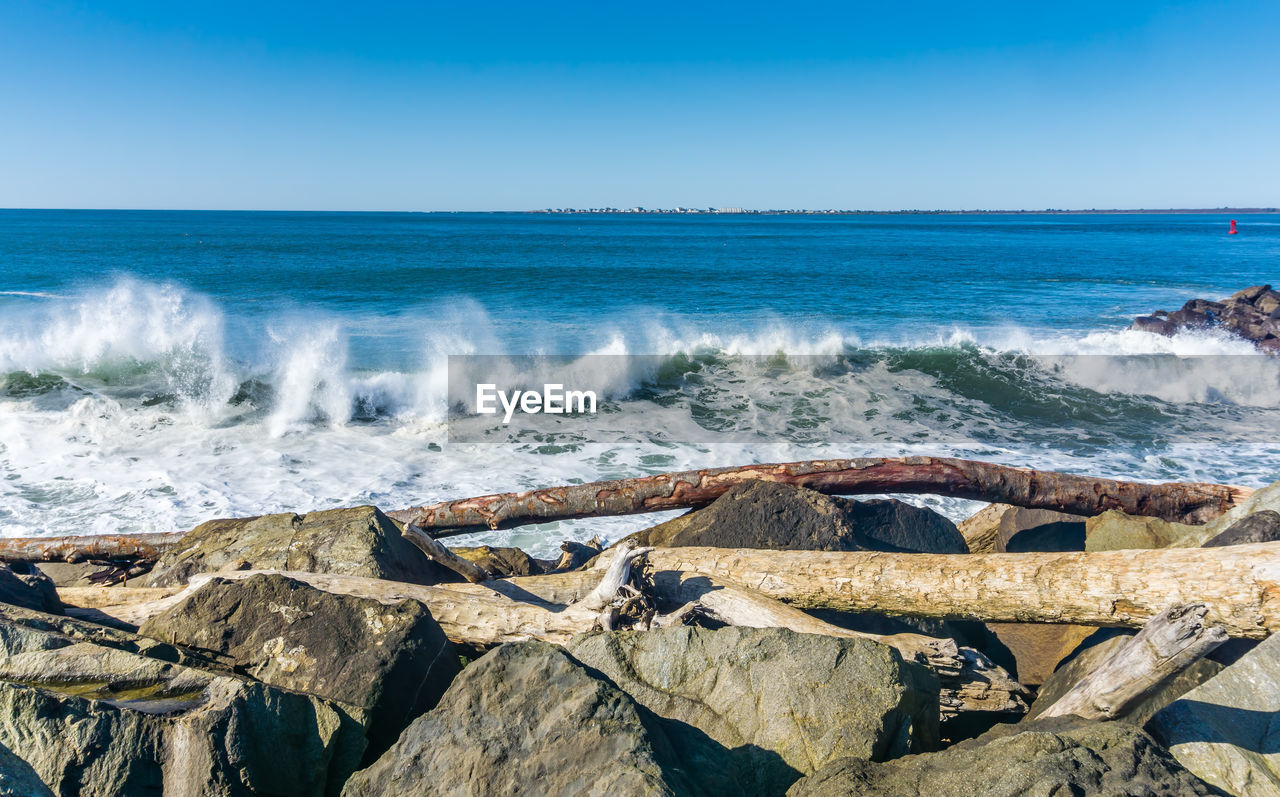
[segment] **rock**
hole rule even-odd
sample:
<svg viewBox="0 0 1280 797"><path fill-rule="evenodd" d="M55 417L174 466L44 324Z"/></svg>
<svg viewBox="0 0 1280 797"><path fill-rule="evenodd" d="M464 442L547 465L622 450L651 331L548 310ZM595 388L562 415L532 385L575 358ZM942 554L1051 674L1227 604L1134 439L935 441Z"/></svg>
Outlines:
<svg viewBox="0 0 1280 797"><path fill-rule="evenodd" d="M1044 681L1025 721L1036 718L1106 659L1131 639L1135 632L1115 629L1093 629L1094 633L1084 640L1065 662ZM1224 669L1224 665L1207 658L1201 658L1172 679L1151 696L1118 718L1141 727L1149 718L1185 693L1208 680Z"/></svg>
<svg viewBox="0 0 1280 797"><path fill-rule="evenodd" d="M788 797L826 797L830 795L927 795L931 797L1018 797L1022 795L1087 795L1103 797L1142 795L1210 795L1213 791L1185 769L1140 729L1122 722L1093 722L1074 717L1054 717L1011 726L1000 726L974 740L963 742L940 752L908 757L880 764L854 758L842 759L796 783L787 793Z"/></svg>
<svg viewBox="0 0 1280 797"><path fill-rule="evenodd" d="M1264 285L1252 286L1237 292L1230 297L1231 301L1252 303L1257 299L1264 294L1271 291L1271 285Z"/></svg>
<svg viewBox="0 0 1280 797"><path fill-rule="evenodd" d="M800 634L784 629L678 627L644 632L613 632L582 635L571 640L566 649L574 658L603 675L647 709L673 724L667 734L680 750L689 748L678 729L692 727L732 752L730 768L742 773L747 794L777 794L801 776L845 755L880 761L937 747L938 685L935 675L923 667L903 662L895 650L868 640Z"/></svg>
<svg viewBox="0 0 1280 797"><path fill-rule="evenodd" d="M630 697L571 658L563 649L540 641L502 645L466 667L434 709L413 722L389 751L346 783L343 797L409 797L423 794L462 795L543 794L552 795L670 795L696 793L681 770L670 744Z"/></svg>
<svg viewBox="0 0 1280 797"><path fill-rule="evenodd" d="M461 577L432 561L401 535L399 527L378 509L369 506L313 512L306 515L280 514L253 518L209 521L183 536L179 547L163 554L147 579L148 586L182 586L195 573L219 571L229 566L235 569L273 569L342 574L423 584L461 581Z"/></svg>
<svg viewBox="0 0 1280 797"><path fill-rule="evenodd" d="M1223 531L1204 543L1203 547L1217 547L1231 545L1280 541L1280 513L1273 510L1261 510L1237 521Z"/></svg>
<svg viewBox="0 0 1280 797"><path fill-rule="evenodd" d="M16 563L9 565L0 563L0 602L45 612L61 614L62 604L58 598L55 585L49 578L34 568L24 563Z"/></svg>
<svg viewBox="0 0 1280 797"><path fill-rule="evenodd" d="M1132 329L1163 335L1173 335L1177 328L1176 325L1168 320L1167 313L1162 318L1155 315L1138 317L1133 321Z"/></svg>
<svg viewBox="0 0 1280 797"><path fill-rule="evenodd" d="M1083 550L1085 517L1038 509L1030 509L1003 504L991 504L960 524L959 529L966 540L970 552L978 553L997 552L1057 551Z"/></svg>
<svg viewBox="0 0 1280 797"><path fill-rule="evenodd" d="M995 551L995 543L1001 517L1011 506L1006 504L992 503L960 522L957 526L971 553L990 553Z"/></svg>
<svg viewBox="0 0 1280 797"><path fill-rule="evenodd" d="M1247 654L1206 682L1189 691L1151 718L1146 727L1165 744L1181 764L1207 782L1231 794L1244 795L1280 795L1280 635L1272 635Z"/></svg>
<svg viewBox="0 0 1280 797"><path fill-rule="evenodd" d="M412 599L389 605L363 598L326 592L281 575L256 575L242 580L213 579L185 600L143 624L138 633L169 643L212 651L241 671L264 683L329 699L354 708L353 715L365 720L369 742L368 761L385 751L411 721L434 706L459 670L457 654L426 606Z"/></svg>
<svg viewBox="0 0 1280 797"><path fill-rule="evenodd" d="M102 565L89 562L43 562L32 565L51 580L56 587L72 587L95 586L94 582L90 580L89 576L104 569Z"/></svg>
<svg viewBox="0 0 1280 797"><path fill-rule="evenodd" d="M12 753L7 747L0 745L0 797L53 797L53 793L40 780L36 772L29 764Z"/></svg>
<svg viewBox="0 0 1280 797"><path fill-rule="evenodd" d="M1084 550L1091 552L1134 549L1153 549L1175 547L1197 547L1203 542L1208 527L1175 523L1156 518L1127 515L1117 510L1109 510L1085 521L1085 541Z"/></svg>
<svg viewBox="0 0 1280 797"><path fill-rule="evenodd" d="M1045 683L1062 660L1072 654L1080 643L1096 631L1095 627L1066 624L1009 623L987 623L988 627L1011 653L1016 663L1015 675L1022 684L1029 686L1035 686Z"/></svg>
<svg viewBox="0 0 1280 797"><path fill-rule="evenodd" d="M0 618L0 743L28 764L51 790L60 794L122 795L321 795L334 792L356 766L364 744L361 731L338 705L315 697L283 691L244 678L187 667L104 646Z"/></svg>
<svg viewBox="0 0 1280 797"><path fill-rule="evenodd" d="M1237 522L1251 515L1267 510L1280 513L1280 481L1257 490L1240 504L1201 528L1201 541L1207 541L1223 533Z"/></svg>
<svg viewBox="0 0 1280 797"><path fill-rule="evenodd" d="M483 568L495 577L503 577L537 575L544 573L544 568L520 548L480 546L472 548L450 548L455 554Z"/></svg>
<svg viewBox="0 0 1280 797"><path fill-rule="evenodd" d="M1029 552L1076 551L1083 550L1085 534L1084 517L1042 509L1031 509L1011 506L1001 514L996 531L994 550L998 552Z"/></svg>
<svg viewBox="0 0 1280 797"><path fill-rule="evenodd" d="M1275 343L1280 337L1280 323L1276 323L1277 312L1280 307L1280 293L1273 291L1269 285L1259 285L1240 291L1220 303L1199 298L1189 301L1179 310L1172 313L1161 311L1135 319L1130 329L1170 335L1186 330L1217 328L1228 331L1246 340L1252 341L1265 351L1280 350L1280 344Z"/></svg>
<svg viewBox="0 0 1280 797"><path fill-rule="evenodd" d="M953 524L940 514L895 500L857 501L829 496L808 489L782 484L758 481L736 485L709 505L628 537L637 544L669 547L698 546L792 550L851 551L860 550L945 553L966 553L969 547Z"/></svg>

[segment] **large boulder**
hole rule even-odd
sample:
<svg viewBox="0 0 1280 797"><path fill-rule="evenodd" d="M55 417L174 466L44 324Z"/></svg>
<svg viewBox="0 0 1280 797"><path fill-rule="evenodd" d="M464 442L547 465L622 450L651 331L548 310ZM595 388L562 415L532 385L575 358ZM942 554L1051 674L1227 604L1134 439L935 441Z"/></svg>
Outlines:
<svg viewBox="0 0 1280 797"><path fill-rule="evenodd" d="M62 613L62 605L58 598L55 585L46 575L31 567L27 567L19 563L12 566L0 562L0 603L12 605L49 613Z"/></svg>
<svg viewBox="0 0 1280 797"><path fill-rule="evenodd" d="M1027 716L1027 721L1036 718L1112 654L1131 640L1135 632L1116 629L1095 629L1095 633L1081 643L1068 660L1045 680ZM1213 677L1224 669L1224 665L1210 658L1200 658L1145 699L1117 718L1138 726L1144 725L1149 718L1187 692Z"/></svg>
<svg viewBox="0 0 1280 797"><path fill-rule="evenodd" d="M1280 317L1276 314L1280 306L1280 294L1272 290L1270 285L1258 285L1243 290L1220 302L1198 299L1189 300L1180 310L1171 313L1157 311L1151 315L1138 318L1132 325L1133 329L1170 335L1187 330L1214 328L1225 330L1257 344L1265 350L1278 350L1277 341L1280 337Z"/></svg>
<svg viewBox="0 0 1280 797"><path fill-rule="evenodd" d="M966 553L968 548L955 525L938 513L892 499L857 501L827 495L804 488L770 482L754 481L734 486L710 505L630 536L636 544L668 547L701 546L787 550L850 551L865 550L946 553Z"/></svg>
<svg viewBox="0 0 1280 797"><path fill-rule="evenodd" d="M1150 719L1146 727L1168 747L1181 764L1209 783L1229 793L1239 795L1280 795L1280 635L1273 635L1213 678L1181 696Z"/></svg>
<svg viewBox="0 0 1280 797"><path fill-rule="evenodd" d="M577 660L600 673L650 711L670 722L668 734L678 749L698 749L698 741L682 737L706 735L731 753L730 768L742 774L738 788L750 794L778 794L799 777L845 755L880 761L937 746L938 683L933 673L918 665L903 662L896 650L868 640L801 634L784 629L726 628L715 630L679 627L645 632L615 632L581 635L571 640L566 649ZM697 763L699 770L715 762Z"/></svg>
<svg viewBox="0 0 1280 797"><path fill-rule="evenodd" d="M25 762L57 794L132 795L332 795L358 763L364 744L362 732L341 706L315 697L285 691L229 674L196 669L77 639L0 617L0 743Z"/></svg>
<svg viewBox="0 0 1280 797"><path fill-rule="evenodd" d="M369 767L353 775L342 792L344 797L416 797L420 795L497 795L506 794L603 795L620 796L695 794L677 762L674 749L630 697L574 660L560 648L540 641L502 645L463 669L436 708L414 721L391 749Z"/></svg>
<svg viewBox="0 0 1280 797"><path fill-rule="evenodd" d="M457 654L426 606L411 599L388 605L375 600L326 592L285 576L263 574L235 580L214 578L179 604L145 622L138 633L169 643L211 651L248 675L267 684L330 699L355 708L368 727L369 761L387 749L411 721L434 706L459 670Z"/></svg>
<svg viewBox="0 0 1280 797"><path fill-rule="evenodd" d="M350 575L422 584L461 581L461 577L432 561L402 535L399 527L376 507L369 506L313 512L305 515L281 514L251 518L208 521L183 536L178 546L162 555L148 577L148 586L182 586L196 573L249 569L274 569Z"/></svg>
<svg viewBox="0 0 1280 797"><path fill-rule="evenodd" d="M1263 509L1240 519L1204 543L1203 547L1215 547L1253 543L1272 542L1280 540L1280 513L1270 509Z"/></svg>
<svg viewBox="0 0 1280 797"><path fill-rule="evenodd" d="M1128 515L1117 510L1109 510L1086 520L1084 549L1089 552L1136 549L1154 549L1176 547L1198 547L1206 538L1206 527L1176 523L1157 518Z"/></svg>
<svg viewBox="0 0 1280 797"><path fill-rule="evenodd" d="M1223 533L1240 521L1252 515L1266 511L1280 512L1280 481L1255 491L1237 506L1202 527L1201 540L1197 545L1209 540Z"/></svg>
<svg viewBox="0 0 1280 797"><path fill-rule="evenodd" d="M541 563L519 548L507 547L493 547L485 545L476 547L451 547L452 552L484 569L494 577L501 578L516 576L538 575L545 572Z"/></svg>
<svg viewBox="0 0 1280 797"><path fill-rule="evenodd" d="M1020 797L1024 795L1096 795L1100 797L1130 797L1134 795L1209 795L1215 792L1185 769L1140 729L1122 722L1092 722L1075 717L1055 717L1012 726L1000 726L977 738L936 753L912 756L881 764L851 757L837 761L791 786L787 797L826 797L830 795L928 795L932 797Z"/></svg>

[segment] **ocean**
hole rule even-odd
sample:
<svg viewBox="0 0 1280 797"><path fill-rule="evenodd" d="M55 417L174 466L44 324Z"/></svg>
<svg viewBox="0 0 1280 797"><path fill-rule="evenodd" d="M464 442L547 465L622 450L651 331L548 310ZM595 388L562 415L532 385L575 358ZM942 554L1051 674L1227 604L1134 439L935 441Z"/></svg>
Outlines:
<svg viewBox="0 0 1280 797"><path fill-rule="evenodd" d="M1239 235L1226 235L1229 217L1217 215L960 215L742 216L84 211L0 211L0 535L13 536L179 531L209 519L372 503L386 509L488 493L700 467L831 457L937 454L1127 479L1221 481L1253 487L1280 480L1280 361L1220 333L1188 333L1169 338L1126 330L1133 317L1196 297L1219 298L1249 285L1280 281L1280 215L1241 216ZM517 355L559 356L603 384L599 413L533 429L483 430L457 413L448 362L527 362ZM550 555L563 539L615 538L656 518L632 517L551 524L462 538ZM960 519L979 503L915 495L907 499Z"/></svg>

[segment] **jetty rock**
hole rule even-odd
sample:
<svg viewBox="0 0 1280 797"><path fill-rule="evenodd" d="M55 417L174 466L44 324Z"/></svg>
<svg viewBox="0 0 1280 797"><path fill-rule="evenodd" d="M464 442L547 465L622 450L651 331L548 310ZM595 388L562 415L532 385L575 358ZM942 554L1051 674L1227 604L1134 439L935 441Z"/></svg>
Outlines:
<svg viewBox="0 0 1280 797"><path fill-rule="evenodd" d="M1137 795L1209 795L1219 793L1184 768L1141 729L1123 722L1095 722L1068 715L997 727L980 737L936 753L911 756L880 764L857 758L844 758L795 783L787 793L788 797L824 797L828 795L929 795L933 797L1012 797L1016 795L1084 794L1114 797Z"/></svg>
<svg viewBox="0 0 1280 797"><path fill-rule="evenodd" d="M937 744L937 678L923 667L904 662L894 649L866 640L799 634L782 629L725 628L721 629L674 628L644 632L603 632L576 637L564 649L541 642L512 643L498 647L464 669L434 710L415 721L384 756L348 781L343 797L421 794L426 783L438 794L519 794L536 782L536 793L574 795L710 794L781 795L794 781L832 760L852 755L877 761L932 748Z"/></svg>
<svg viewBox="0 0 1280 797"><path fill-rule="evenodd" d="M387 749L410 722L434 706L459 670L458 655L425 605L412 599L389 604L373 600L323 591L282 575L264 574L238 580L215 578L174 607L144 623L138 633L172 644L209 652L241 672L271 686L302 692L344 704L365 726L370 745L365 757L370 761Z"/></svg>
<svg viewBox="0 0 1280 797"><path fill-rule="evenodd" d="M1260 285L1244 289L1223 300L1191 299L1181 309L1171 312L1159 310L1150 315L1138 317L1132 324L1131 329L1166 335L1197 329L1222 329L1253 342L1265 351L1280 354L1280 293L1272 289L1271 285Z"/></svg>

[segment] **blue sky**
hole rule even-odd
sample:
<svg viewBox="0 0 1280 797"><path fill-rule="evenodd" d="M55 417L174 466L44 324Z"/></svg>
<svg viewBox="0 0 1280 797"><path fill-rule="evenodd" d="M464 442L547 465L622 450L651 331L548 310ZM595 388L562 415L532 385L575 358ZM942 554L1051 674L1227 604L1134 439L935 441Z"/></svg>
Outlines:
<svg viewBox="0 0 1280 797"><path fill-rule="evenodd" d="M77 207L454 210L645 205L844 208L1216 207L1280 204L1280 2L1101 3L505 3L39 2L4 0L0 14L0 207Z"/></svg>

